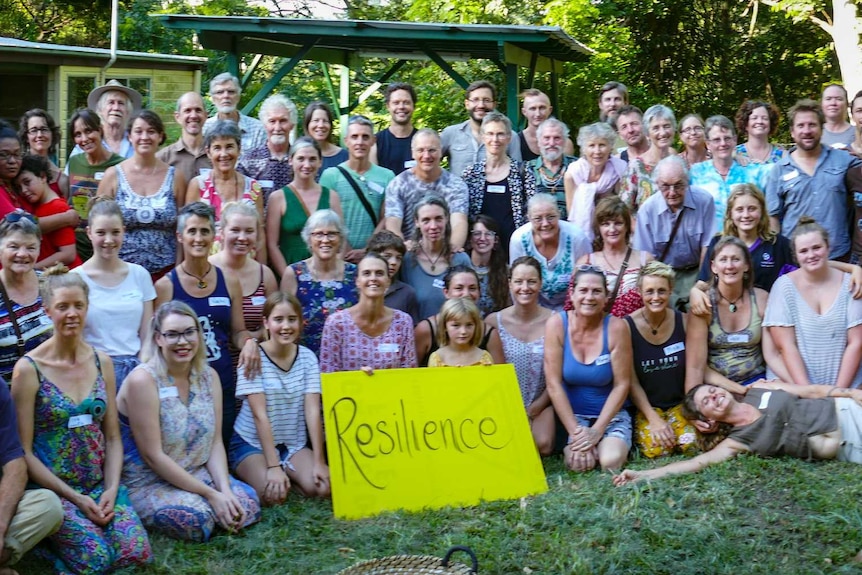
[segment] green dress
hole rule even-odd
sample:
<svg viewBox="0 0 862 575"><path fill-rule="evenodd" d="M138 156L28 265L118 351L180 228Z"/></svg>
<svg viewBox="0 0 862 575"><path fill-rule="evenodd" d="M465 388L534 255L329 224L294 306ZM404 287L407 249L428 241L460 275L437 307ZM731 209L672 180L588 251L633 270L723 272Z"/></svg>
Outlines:
<svg viewBox="0 0 862 575"><path fill-rule="evenodd" d="M285 198L285 211L281 219L281 230L279 236L279 248L287 265L306 259L311 255L305 242L301 236L301 232L310 214L306 206L293 189L286 185L282 190ZM330 189L322 187L321 194L315 210L328 209L330 205Z"/></svg>

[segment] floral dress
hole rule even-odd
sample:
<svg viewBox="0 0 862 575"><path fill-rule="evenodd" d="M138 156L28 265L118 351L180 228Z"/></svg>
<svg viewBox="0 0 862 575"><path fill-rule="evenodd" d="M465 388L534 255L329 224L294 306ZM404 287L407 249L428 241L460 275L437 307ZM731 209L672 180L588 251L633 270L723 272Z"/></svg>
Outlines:
<svg viewBox="0 0 862 575"><path fill-rule="evenodd" d="M640 206L655 192L651 176L654 166L647 165L642 159L638 158L630 161L629 166L624 178L622 188L620 192L620 197L629 207L633 216L636 216Z"/></svg>
<svg viewBox="0 0 862 575"><path fill-rule="evenodd" d="M344 263L344 280L326 280L320 281L314 280L305 260L289 265L296 275L297 283L297 289L296 296L302 305L304 324L301 344L309 348L318 357L323 329L327 318L336 312L354 305L358 302L358 293L356 287L357 267L351 263Z"/></svg>
<svg viewBox="0 0 862 575"><path fill-rule="evenodd" d="M208 541L217 524L215 512L204 497L178 488L164 480L144 462L131 431L127 417L121 414L120 421L125 456L122 480L128 487L131 501L146 526L173 538L201 542ZM207 368L200 376L192 375L187 405L180 399L169 377L159 375L151 362L135 368L145 370L152 376L159 391L160 403L160 420L162 451L195 478L213 488L214 484L206 465L211 455L215 433L215 415L212 393L212 372ZM230 477L231 489L245 512L244 527L260 519L260 504L253 487Z"/></svg>
<svg viewBox="0 0 862 575"><path fill-rule="evenodd" d="M41 373L36 362L28 356L24 356L33 366L39 378L39 387L35 403L33 449L35 456L56 476L78 492L86 494L98 502L104 491L104 470L106 446L101 424L105 414L107 395L99 361L96 355L98 374L88 397L78 405L58 387ZM64 521L60 530L49 538L49 545L40 552L52 563L57 573L104 573L114 568L149 563L152 554L146 531L131 504L126 486L120 485L114 509L114 519L105 527L95 525L73 502L61 498L64 511Z"/></svg>

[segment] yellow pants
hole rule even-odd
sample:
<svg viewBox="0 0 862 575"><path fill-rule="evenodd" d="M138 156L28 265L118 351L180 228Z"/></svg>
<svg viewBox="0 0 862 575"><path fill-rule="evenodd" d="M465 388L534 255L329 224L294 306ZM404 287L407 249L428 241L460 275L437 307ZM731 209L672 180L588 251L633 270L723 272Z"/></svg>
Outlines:
<svg viewBox="0 0 862 575"><path fill-rule="evenodd" d="M642 413L638 412L635 419L635 438L636 444L642 454L648 458L654 458L675 453L682 453L686 455L693 455L696 451L696 429L682 416L682 406L681 404L665 410L658 408L653 408L658 415L672 427L677 439L677 445L670 449L666 448L654 442L652 436L648 420Z"/></svg>
<svg viewBox="0 0 862 575"><path fill-rule="evenodd" d="M56 532L62 524L64 517L62 504L57 495L46 489L26 490L17 507L17 513L13 516L6 534L4 545L11 552L10 565L16 563L24 553L33 547L44 538Z"/></svg>

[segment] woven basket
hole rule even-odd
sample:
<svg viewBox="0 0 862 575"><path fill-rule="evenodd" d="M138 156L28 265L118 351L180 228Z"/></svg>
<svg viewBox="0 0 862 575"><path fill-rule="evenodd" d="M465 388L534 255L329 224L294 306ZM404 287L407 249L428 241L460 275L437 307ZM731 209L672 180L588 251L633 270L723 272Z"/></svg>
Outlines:
<svg viewBox="0 0 862 575"><path fill-rule="evenodd" d="M475 555L470 548L462 546L456 546L449 549L442 559L434 556L400 555L363 561L341 571L338 575L470 575L478 573L478 564ZM457 551L462 551L470 555L472 568L460 563L450 563L450 556Z"/></svg>

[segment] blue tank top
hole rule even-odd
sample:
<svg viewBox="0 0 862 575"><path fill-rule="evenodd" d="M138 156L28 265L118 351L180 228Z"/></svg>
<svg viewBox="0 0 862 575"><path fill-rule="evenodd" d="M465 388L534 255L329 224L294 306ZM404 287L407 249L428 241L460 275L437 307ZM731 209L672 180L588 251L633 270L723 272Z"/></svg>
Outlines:
<svg viewBox="0 0 862 575"><path fill-rule="evenodd" d="M218 374L221 380L222 389L230 392L230 396L225 397L232 397L235 389L235 370L233 369L229 347L232 330L231 321L231 305L230 296L222 271L216 266L217 280L215 289L209 296L201 297L195 297L185 292L178 278L176 269L171 271L169 276L173 286L173 299L184 302L189 305L198 317L202 328L208 363Z"/></svg>
<svg viewBox="0 0 862 575"><path fill-rule="evenodd" d="M588 364L581 363L573 356L568 329L568 312L560 312L563 323L564 342L564 349L562 377L565 391L569 399L573 412L577 415L592 417L599 416L613 387L613 374L608 343L608 328L611 315L604 318L603 325L603 338L602 351L594 361Z"/></svg>
<svg viewBox="0 0 862 575"><path fill-rule="evenodd" d="M397 138L387 129L381 130L376 134L376 138L378 165L390 169L397 175L404 171L408 167L404 164L413 160L411 145L411 141L417 130L415 127L409 137L405 138Z"/></svg>

